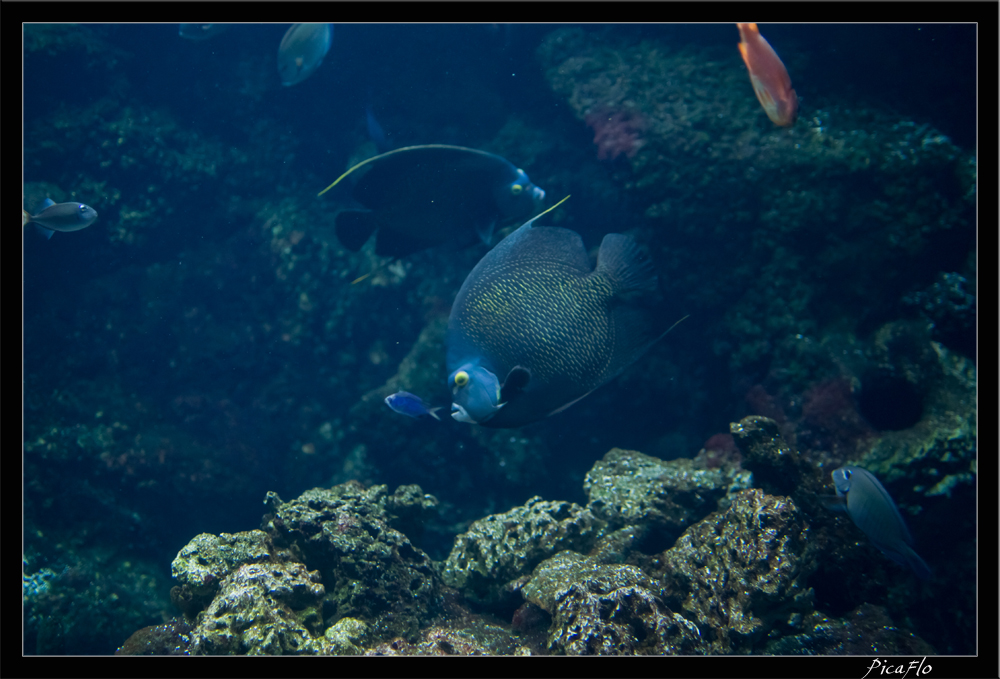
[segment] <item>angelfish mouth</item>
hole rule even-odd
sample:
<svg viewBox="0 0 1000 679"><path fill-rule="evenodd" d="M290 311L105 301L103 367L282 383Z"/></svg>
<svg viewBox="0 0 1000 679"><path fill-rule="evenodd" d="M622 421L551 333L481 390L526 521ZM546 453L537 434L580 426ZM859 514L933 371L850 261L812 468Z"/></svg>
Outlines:
<svg viewBox="0 0 1000 679"><path fill-rule="evenodd" d="M477 422L469 416L464 407L455 403L452 403L452 410L451 415L456 421L476 424Z"/></svg>

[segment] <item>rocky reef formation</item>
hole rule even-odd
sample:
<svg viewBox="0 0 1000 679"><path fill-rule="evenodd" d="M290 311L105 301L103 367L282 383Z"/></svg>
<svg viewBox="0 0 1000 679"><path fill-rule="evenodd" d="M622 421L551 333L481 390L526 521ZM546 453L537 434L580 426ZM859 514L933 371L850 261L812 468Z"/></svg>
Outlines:
<svg viewBox="0 0 1000 679"><path fill-rule="evenodd" d="M733 465L726 471L689 460L662 461L635 451L613 449L587 475L588 506L532 498L523 506L478 520L456 539L447 560L435 563L396 527L418 532L439 504L413 485L389 494L385 485L366 488L356 482L309 491L289 503L270 493L261 530L195 537L175 558L173 599L182 615L166 625L139 630L119 651L123 653L261 654L430 655L866 653L877 647L882 654L935 652L913 630L892 622L888 608L907 612L898 599L867 589L872 599L833 617L815 594L819 583L839 577L838 589L853 589L848 563L871 557L871 545L844 537L851 528L812 497L801 506L792 497L753 487L751 473ZM783 439L774 420L751 415L731 428L753 474L782 469L797 484L793 496L809 497L818 476ZM913 575L896 573L897 581L912 583ZM882 563L865 571L898 568Z"/></svg>

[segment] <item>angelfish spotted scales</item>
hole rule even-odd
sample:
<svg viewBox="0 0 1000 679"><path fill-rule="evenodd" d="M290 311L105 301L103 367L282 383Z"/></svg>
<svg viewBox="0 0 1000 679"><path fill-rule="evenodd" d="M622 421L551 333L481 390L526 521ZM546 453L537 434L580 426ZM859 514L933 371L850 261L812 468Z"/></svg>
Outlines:
<svg viewBox="0 0 1000 679"><path fill-rule="evenodd" d="M664 334L657 331L649 302L656 288L656 275L650 262L632 238L619 234L608 234L601 243L596 268L592 266L579 234L565 228L532 226L537 216L515 231L484 256L464 282L452 308L446 340L449 385L453 393L452 415L456 420L500 428L518 427L561 411L620 373Z"/></svg>

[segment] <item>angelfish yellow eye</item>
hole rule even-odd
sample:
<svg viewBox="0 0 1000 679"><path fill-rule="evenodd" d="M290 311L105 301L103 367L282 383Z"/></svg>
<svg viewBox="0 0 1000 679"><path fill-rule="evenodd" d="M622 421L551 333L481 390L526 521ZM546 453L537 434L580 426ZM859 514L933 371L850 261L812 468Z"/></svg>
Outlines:
<svg viewBox="0 0 1000 679"><path fill-rule="evenodd" d="M464 387L469 381L469 376L467 372L463 371L460 371L455 374L454 378L454 382L457 387Z"/></svg>
<svg viewBox="0 0 1000 679"><path fill-rule="evenodd" d="M512 195L518 195L525 189L522 185L514 183L511 188Z"/></svg>

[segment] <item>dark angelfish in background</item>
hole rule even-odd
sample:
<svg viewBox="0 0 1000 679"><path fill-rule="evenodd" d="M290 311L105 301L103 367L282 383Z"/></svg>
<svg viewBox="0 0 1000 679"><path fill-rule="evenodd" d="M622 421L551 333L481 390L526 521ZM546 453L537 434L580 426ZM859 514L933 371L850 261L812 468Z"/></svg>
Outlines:
<svg viewBox="0 0 1000 679"><path fill-rule="evenodd" d="M351 196L365 208L340 211L336 217L336 233L342 244L353 252L359 250L372 234L376 234L376 255L402 257L426 248L447 243L462 247L480 241L489 244L495 229L501 224L528 217L544 199L545 192L533 184L524 172L500 156L479 150L449 145L424 145L400 148L368 159L352 167L318 195L323 195L347 177L358 174Z"/></svg>

